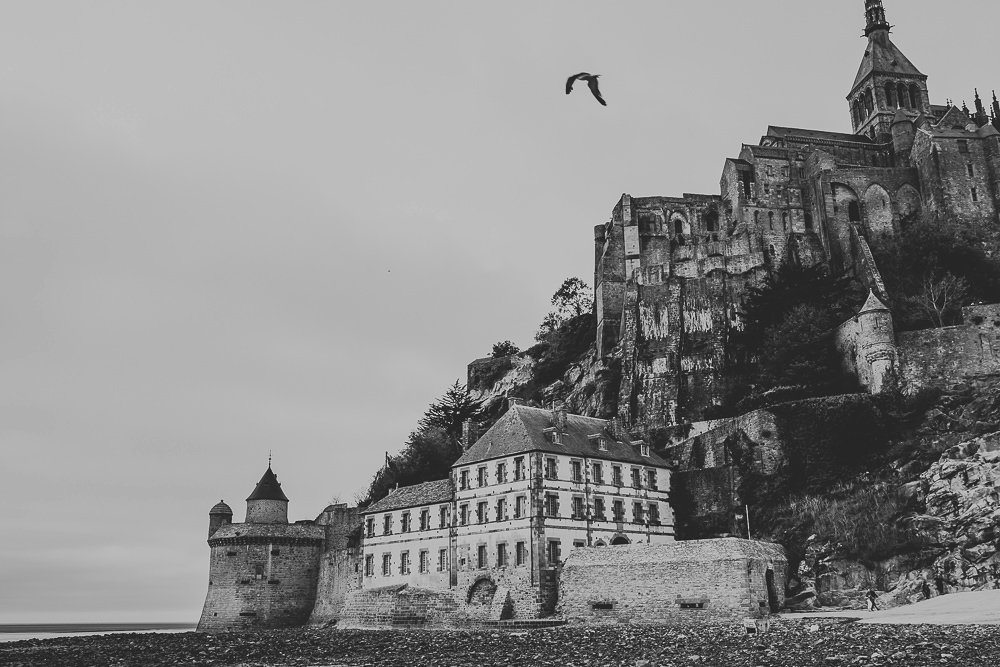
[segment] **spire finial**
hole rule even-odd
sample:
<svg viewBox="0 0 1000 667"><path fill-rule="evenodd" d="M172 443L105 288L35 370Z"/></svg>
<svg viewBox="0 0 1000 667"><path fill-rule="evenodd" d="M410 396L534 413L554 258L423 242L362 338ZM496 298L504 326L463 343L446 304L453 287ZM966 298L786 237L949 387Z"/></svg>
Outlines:
<svg viewBox="0 0 1000 667"><path fill-rule="evenodd" d="M271 468L272 456L272 452L269 448L268 466L269 470Z"/></svg>
<svg viewBox="0 0 1000 667"><path fill-rule="evenodd" d="M885 10L881 0L866 0L865 4L866 18L867 23L865 31L865 37L869 36L874 32L882 30L889 31L891 27L886 19Z"/></svg>

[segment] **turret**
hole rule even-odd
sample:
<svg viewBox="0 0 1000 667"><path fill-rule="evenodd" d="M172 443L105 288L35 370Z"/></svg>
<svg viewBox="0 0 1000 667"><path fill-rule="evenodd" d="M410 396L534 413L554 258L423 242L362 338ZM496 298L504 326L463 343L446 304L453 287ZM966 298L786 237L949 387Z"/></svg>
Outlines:
<svg viewBox="0 0 1000 667"><path fill-rule="evenodd" d="M247 500L247 506L246 523L277 523L284 524L288 523L287 515L288 499L282 491L281 486L270 466L266 471Z"/></svg>
<svg viewBox="0 0 1000 667"><path fill-rule="evenodd" d="M894 328L890 311L871 290L868 299L856 317L859 327L857 349L859 365L863 362L865 368L859 370L859 380L873 394L877 394L888 388L887 383L897 366L898 352L895 343Z"/></svg>
<svg viewBox="0 0 1000 667"><path fill-rule="evenodd" d="M868 37L874 32L883 30L887 32L892 28L887 21L885 11L882 0L866 0L866 17L867 23L864 35Z"/></svg>
<svg viewBox="0 0 1000 667"><path fill-rule="evenodd" d="M905 162L909 160L914 142L915 136L915 130L914 123L902 109L898 109L894 117L891 128L894 151L898 161Z"/></svg>
<svg viewBox="0 0 1000 667"><path fill-rule="evenodd" d="M233 511L222 499L221 501L212 507L209 513L209 529L208 536L210 539L221 526L232 523Z"/></svg>

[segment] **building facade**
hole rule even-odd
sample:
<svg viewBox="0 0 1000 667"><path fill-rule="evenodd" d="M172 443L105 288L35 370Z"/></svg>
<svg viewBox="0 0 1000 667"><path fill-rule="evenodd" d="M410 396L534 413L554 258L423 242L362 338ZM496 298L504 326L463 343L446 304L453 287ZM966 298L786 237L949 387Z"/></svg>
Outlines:
<svg viewBox="0 0 1000 667"><path fill-rule="evenodd" d="M727 372L728 339L741 327L739 314L749 291L783 262L828 266L832 272L854 275L883 303L888 296L871 248L882 238L906 233L907 225L916 220L947 220L978 228L1000 250L1000 104L995 95L989 112L976 91L974 109L932 103L928 80L892 41L882 0L865 0L867 50L847 96L851 133L771 126L756 144L746 144L723 165L719 194L643 197L622 196L608 222L595 228L595 292L598 353L622 360L618 415L626 426L649 429L697 421L724 398L732 378ZM895 345L881 346L873 367L856 369L867 389L877 391L897 359Z"/></svg>

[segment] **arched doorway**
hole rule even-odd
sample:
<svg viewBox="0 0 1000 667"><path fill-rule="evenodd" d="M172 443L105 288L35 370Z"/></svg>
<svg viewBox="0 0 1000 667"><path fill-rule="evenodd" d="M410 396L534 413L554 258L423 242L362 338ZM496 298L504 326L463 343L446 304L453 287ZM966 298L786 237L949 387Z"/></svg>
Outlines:
<svg viewBox="0 0 1000 667"><path fill-rule="evenodd" d="M865 194L865 210L867 217L867 227L870 237L875 238L885 236L890 236L894 233L892 206L888 191L876 184L869 187Z"/></svg>
<svg viewBox="0 0 1000 667"><path fill-rule="evenodd" d="M496 584L490 578L480 578L470 587L466 602L471 606L487 606L491 605L497 588Z"/></svg>
<svg viewBox="0 0 1000 667"><path fill-rule="evenodd" d="M772 613L776 613L780 611L780 606L775 583L774 570L769 568L766 572L766 583L769 609Z"/></svg>
<svg viewBox="0 0 1000 667"><path fill-rule="evenodd" d="M630 544L630 540L626 537L622 535L618 535L613 538L610 543L612 545L623 545Z"/></svg>

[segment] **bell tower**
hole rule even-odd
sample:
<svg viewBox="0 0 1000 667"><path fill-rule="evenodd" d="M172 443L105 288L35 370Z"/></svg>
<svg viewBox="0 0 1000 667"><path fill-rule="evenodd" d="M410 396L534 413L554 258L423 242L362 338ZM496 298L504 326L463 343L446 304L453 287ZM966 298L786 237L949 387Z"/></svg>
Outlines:
<svg viewBox="0 0 1000 667"><path fill-rule="evenodd" d="M891 142L891 128L898 109L902 109L912 120L922 113L930 114L930 107L926 82L928 78L920 72L893 43L888 36L892 27L888 22L882 0L865 0L866 27L863 35L868 41L868 46L848 98L854 133L877 142Z"/></svg>

